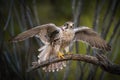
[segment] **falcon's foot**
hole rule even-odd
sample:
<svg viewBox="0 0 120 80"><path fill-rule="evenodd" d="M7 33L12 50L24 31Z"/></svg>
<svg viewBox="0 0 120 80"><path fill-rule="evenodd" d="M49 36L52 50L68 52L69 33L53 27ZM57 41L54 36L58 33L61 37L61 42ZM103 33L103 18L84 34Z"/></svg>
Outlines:
<svg viewBox="0 0 120 80"><path fill-rule="evenodd" d="M59 59L60 58L64 58L63 53L59 51L58 54Z"/></svg>

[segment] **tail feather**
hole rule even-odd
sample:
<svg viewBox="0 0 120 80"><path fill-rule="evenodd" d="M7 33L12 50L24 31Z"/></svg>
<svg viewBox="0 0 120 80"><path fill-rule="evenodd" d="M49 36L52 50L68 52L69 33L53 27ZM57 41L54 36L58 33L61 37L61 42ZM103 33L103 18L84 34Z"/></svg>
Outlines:
<svg viewBox="0 0 120 80"><path fill-rule="evenodd" d="M43 67L43 70L46 72L53 72L61 70L65 67L66 67L66 61L62 62L60 62L51 64L45 67ZM64 64L64 65L63 66L63 64Z"/></svg>
<svg viewBox="0 0 120 80"><path fill-rule="evenodd" d="M38 60L39 63L48 59L50 54L51 48L49 45L47 45L43 46L43 47L39 49L40 53L38 56L39 59Z"/></svg>
<svg viewBox="0 0 120 80"><path fill-rule="evenodd" d="M38 63L41 63L43 61L47 61L45 60L51 59L55 56L57 56L57 54L55 50L56 49L54 49L48 44L44 46L39 49L40 53L38 56L39 60L38 58ZM64 68L65 66L66 68L66 61L62 61L62 62L53 63L47 66L43 67L43 70L46 72L53 72L58 71Z"/></svg>

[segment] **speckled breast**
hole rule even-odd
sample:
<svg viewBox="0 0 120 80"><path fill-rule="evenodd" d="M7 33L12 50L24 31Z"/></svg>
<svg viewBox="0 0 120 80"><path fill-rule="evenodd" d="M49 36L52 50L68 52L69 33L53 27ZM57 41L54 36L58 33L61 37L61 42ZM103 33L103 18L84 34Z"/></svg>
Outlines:
<svg viewBox="0 0 120 80"><path fill-rule="evenodd" d="M62 33L62 37L61 40L62 38L61 43L61 47L64 48L69 45L72 40L73 40L74 36L74 32L70 30L69 31L65 31Z"/></svg>

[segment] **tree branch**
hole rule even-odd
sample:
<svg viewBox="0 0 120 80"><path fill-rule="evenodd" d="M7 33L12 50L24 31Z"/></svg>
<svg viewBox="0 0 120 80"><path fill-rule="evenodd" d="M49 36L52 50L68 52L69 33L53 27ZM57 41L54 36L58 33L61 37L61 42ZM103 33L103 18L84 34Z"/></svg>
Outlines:
<svg viewBox="0 0 120 80"><path fill-rule="evenodd" d="M78 61L82 61L93 64L98 66L103 70L107 72L120 75L120 65L117 65L109 61L109 60L105 55L101 54L96 54L96 58L95 56L86 55L76 54L65 54L64 57L64 59L60 59L57 57L54 58L50 60L47 60L43 62L40 64L37 62L33 62L33 66L26 71L29 72L37 69L48 65L52 63L54 63L62 61L74 60Z"/></svg>

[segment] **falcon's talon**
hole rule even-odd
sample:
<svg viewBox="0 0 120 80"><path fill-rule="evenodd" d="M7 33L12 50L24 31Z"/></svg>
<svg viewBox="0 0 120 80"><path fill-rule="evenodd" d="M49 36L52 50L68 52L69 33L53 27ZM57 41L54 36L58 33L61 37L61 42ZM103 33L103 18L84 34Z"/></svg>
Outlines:
<svg viewBox="0 0 120 80"><path fill-rule="evenodd" d="M63 58L64 59L63 53L59 52L58 51L58 56L59 58Z"/></svg>

